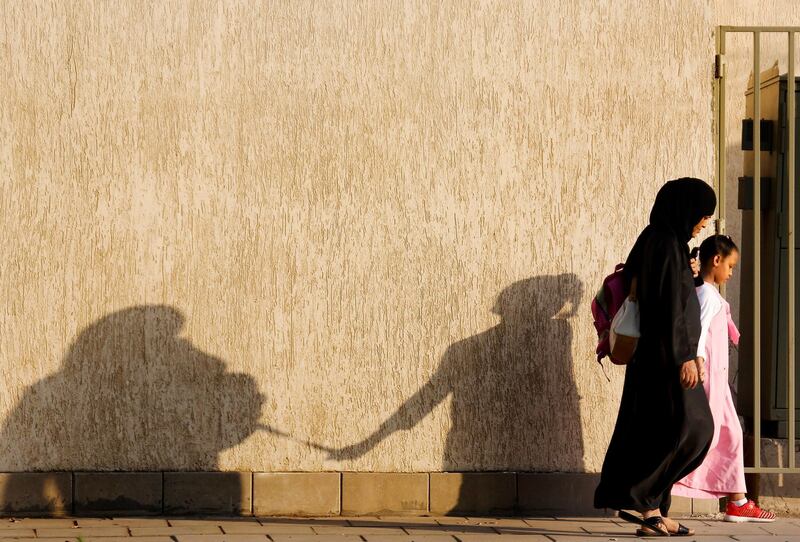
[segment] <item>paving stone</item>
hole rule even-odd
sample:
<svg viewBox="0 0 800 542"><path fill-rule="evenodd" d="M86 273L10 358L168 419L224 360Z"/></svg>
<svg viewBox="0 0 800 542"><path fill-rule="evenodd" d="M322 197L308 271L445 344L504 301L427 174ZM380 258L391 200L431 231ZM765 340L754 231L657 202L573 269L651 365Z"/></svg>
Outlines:
<svg viewBox="0 0 800 542"><path fill-rule="evenodd" d="M408 473L343 473L342 478L342 513L346 515L361 515L384 514L396 515L407 514L426 514L428 510L428 474Z"/></svg>
<svg viewBox="0 0 800 542"><path fill-rule="evenodd" d="M236 518L232 518L216 516L209 516L211 517L187 519L171 518L167 520L172 527L184 527L188 525L207 525L211 524L218 525L260 525L257 519L252 517Z"/></svg>
<svg viewBox="0 0 800 542"><path fill-rule="evenodd" d="M221 535L177 535L177 542L269 542L267 535L247 534L230 535L225 534Z"/></svg>
<svg viewBox="0 0 800 542"><path fill-rule="evenodd" d="M210 518L203 520L170 520L169 522L170 526L176 527L197 526L207 526L212 525L222 528L224 533L226 528L236 528L250 526L259 527L261 524L254 518L228 519L219 519Z"/></svg>
<svg viewBox="0 0 800 542"><path fill-rule="evenodd" d="M220 517L208 517L187 519L175 518L171 517L167 519L170 526L206 526L210 523L216 524L216 521L225 521ZM253 520L256 518L244 518L249 520Z"/></svg>
<svg viewBox="0 0 800 542"><path fill-rule="evenodd" d="M381 529L382 532L388 532L389 528L393 528L401 531L401 535L397 533L386 536L399 536L406 535L409 531L407 530L414 527L427 526L435 526L440 525L434 520L427 522L404 521L408 519L419 519L415 517L409 517L405 518L401 517L385 520L381 520L377 518L372 518L369 520L350 520L349 523L355 528L359 528L359 533L361 533L363 528L369 532L373 529ZM375 531L373 535L382 533Z"/></svg>
<svg viewBox="0 0 800 542"><path fill-rule="evenodd" d="M174 526L165 527L161 526L147 527L130 527L131 535L135 537L146 536L170 536L182 534L222 534L222 530L217 526L213 524L207 524L203 525L192 525Z"/></svg>
<svg viewBox="0 0 800 542"><path fill-rule="evenodd" d="M587 534L614 536L629 534L633 533L637 527L632 524L620 524L610 521L600 522L602 521L597 521L575 522L571 522ZM561 526L565 523L560 521L557 525Z"/></svg>
<svg viewBox="0 0 800 542"><path fill-rule="evenodd" d="M0 474L0 493L3 497L0 503L0 513L6 515L47 515L59 516L68 515L72 509L72 477L71 473L54 472L50 473L8 473Z"/></svg>
<svg viewBox="0 0 800 542"><path fill-rule="evenodd" d="M121 525L126 525L130 527L153 526L168 526L168 521L163 518L111 518L115 522L119 521ZM80 524L80 517L78 521Z"/></svg>
<svg viewBox="0 0 800 542"><path fill-rule="evenodd" d="M233 523L226 525L218 525L225 535L242 535L253 534L255 535L267 533L266 529L258 523L249 524L238 524Z"/></svg>
<svg viewBox="0 0 800 542"><path fill-rule="evenodd" d="M440 527L445 527L454 532L459 531L477 533L498 533L494 522L488 522L485 518L482 520L475 520L464 517L458 517L446 516L437 518L437 522Z"/></svg>
<svg viewBox="0 0 800 542"><path fill-rule="evenodd" d="M490 526L465 524L441 524L437 525L410 525L404 529L411 535L428 534L457 534L459 539L461 534L497 534L497 530Z"/></svg>
<svg viewBox="0 0 800 542"><path fill-rule="evenodd" d="M19 521L14 521L16 522L6 524L4 521L0 526L0 536L17 536L9 533L20 531L33 531L37 526ZM56 525L56 527L61 527L68 528L75 524L70 522L62 525Z"/></svg>
<svg viewBox="0 0 800 542"><path fill-rule="evenodd" d="M129 532L127 527L115 526L117 527L94 527L66 529L60 528L37 528L36 533L38 538L83 537L83 538L94 537L129 537Z"/></svg>
<svg viewBox="0 0 800 542"><path fill-rule="evenodd" d="M474 524L491 526L497 529L505 527L511 528L516 527L528 527L524 520L517 518L487 518L469 517L468 520Z"/></svg>
<svg viewBox="0 0 800 542"><path fill-rule="evenodd" d="M0 532L0 538L35 538L36 535L34 529L2 529Z"/></svg>
<svg viewBox="0 0 800 542"><path fill-rule="evenodd" d="M796 535L800 536L800 525L792 522L784 521L779 519L772 523L765 523L757 524L760 528L769 533L777 535Z"/></svg>
<svg viewBox="0 0 800 542"><path fill-rule="evenodd" d="M341 517L308 518L286 517L279 518L276 517L272 518L259 518L259 522L263 525L272 524L295 524L313 526L321 525L342 526L350 526L351 524L348 519Z"/></svg>
<svg viewBox="0 0 800 542"><path fill-rule="evenodd" d="M139 525L146 526L168 526L167 520L160 518L152 518L148 519L138 518L93 518L77 517L74 522L80 527L96 527L119 526L131 527Z"/></svg>
<svg viewBox="0 0 800 542"><path fill-rule="evenodd" d="M367 519L354 519L348 520L348 524L353 527L372 528L380 527L402 529L407 526L420 525L419 523L414 523L403 521L403 518L395 518L391 520L381 520L377 518L371 518ZM433 525L439 524L434 521L427 523L422 524Z"/></svg>
<svg viewBox="0 0 800 542"><path fill-rule="evenodd" d="M239 534L243 535L250 534L259 534L280 533L285 534L289 533L306 534L312 534L314 532L310 526L298 525L286 525L266 526L258 524L254 525L233 525L222 527L225 534Z"/></svg>
<svg viewBox="0 0 800 542"><path fill-rule="evenodd" d="M134 539L127 537L82 537L79 539L74 539L80 542L134 542ZM135 539L135 542L175 542L173 538L169 537L144 537ZM53 542L61 542L62 539L45 539ZM43 539L36 539L40 541Z"/></svg>
<svg viewBox="0 0 800 542"><path fill-rule="evenodd" d="M626 523L626 521L619 518L615 509L614 513L604 516L587 515L583 516L571 516L563 514L555 516L544 516L545 519L550 518L554 519L557 521L571 521L586 522L609 521L613 521L617 523Z"/></svg>
<svg viewBox="0 0 800 542"><path fill-rule="evenodd" d="M680 523L691 529L695 530L696 534L701 536L706 535L722 534L731 535L748 535L773 536L762 529L759 524L751 523L736 524L719 521L688 520L682 519Z"/></svg>
<svg viewBox="0 0 800 542"><path fill-rule="evenodd" d="M591 535L559 535L548 537L555 542L624 542L624 540L661 540L661 537L635 537L632 532L631 535L625 538L619 537L614 537ZM691 542L735 542L731 537L723 536L709 536L695 539L691 537L687 539L683 538L680 540L687 540Z"/></svg>
<svg viewBox="0 0 800 542"><path fill-rule="evenodd" d="M255 515L277 515L310 516L338 515L341 511L340 500L340 489L341 477L340 473L324 472L318 473L255 473L253 479L253 507Z"/></svg>
<svg viewBox="0 0 800 542"><path fill-rule="evenodd" d="M271 535L272 542L320 542L324 540L328 541L343 542L364 542L360 536L352 535L328 535L324 537L316 535L289 535L281 534L279 535Z"/></svg>
<svg viewBox="0 0 800 542"><path fill-rule="evenodd" d="M321 535L338 534L353 534L357 535L368 534L406 535L407 533L402 528L387 526L371 526L373 527L361 526L357 527L353 526L348 527L336 526L314 526L313 531L317 534Z"/></svg>
<svg viewBox="0 0 800 542"><path fill-rule="evenodd" d="M309 533L313 533L312 527L321 526L331 526L348 527L351 525L349 521L339 518L287 518L260 518L259 520L262 525L270 529L275 533L274 528L292 528L296 529L301 528L307 528ZM285 533L290 532L284 530Z"/></svg>
<svg viewBox="0 0 800 542"><path fill-rule="evenodd" d="M0 537L5 529L28 528L48 527L53 528L69 528L75 526L75 521L71 519L39 518L17 518L6 521L0 521Z"/></svg>
<svg viewBox="0 0 800 542"><path fill-rule="evenodd" d="M358 516L358 519L377 519L380 521L393 521L401 523L437 523L438 516Z"/></svg>
<svg viewBox="0 0 800 542"><path fill-rule="evenodd" d="M593 536L601 538L631 536L636 528L632 526L623 526L611 520L602 521L597 518L575 519L562 519L529 518L524 520L528 528L500 527L496 528L500 533L516 535L539 534L550 536L571 536L575 537L586 536ZM595 529L598 533L592 533L589 529Z"/></svg>
<svg viewBox="0 0 800 542"><path fill-rule="evenodd" d="M437 514L482 514L501 515L513 513L516 504L517 482L515 473L430 473L430 512Z"/></svg>
<svg viewBox="0 0 800 542"><path fill-rule="evenodd" d="M775 542L800 542L800 536L796 535L787 535L772 537L768 537L756 535L738 535L734 534L731 539L741 542L769 542L771 539ZM705 542L705 537L701 540Z"/></svg>
<svg viewBox="0 0 800 542"><path fill-rule="evenodd" d="M164 512L170 514L193 514L198 513L240 515L248 515L252 513L252 473L236 472L169 472L164 474Z"/></svg>
<svg viewBox="0 0 800 542"><path fill-rule="evenodd" d="M506 540L510 537L499 534L459 534L457 537L460 542L475 542L492 541L501 542ZM532 534L528 535L517 535L513 536L513 541L526 542L551 542L551 539L543 535Z"/></svg>
<svg viewBox="0 0 800 542"><path fill-rule="evenodd" d="M263 527L267 534L271 535L313 535L315 534L311 526L306 525L278 524L266 525Z"/></svg>
<svg viewBox="0 0 800 542"><path fill-rule="evenodd" d="M599 482L599 474L583 473L519 473L517 477L518 489L518 507L521 512L528 514L544 514L548 515L569 514L579 514L583 516L605 516L609 513L604 510L598 510L593 507L594 492Z"/></svg>
<svg viewBox="0 0 800 542"><path fill-rule="evenodd" d="M446 535L392 535L367 534L369 535L363 535L367 542L456 542L457 540L453 535Z"/></svg>
<svg viewBox="0 0 800 542"><path fill-rule="evenodd" d="M544 518L525 518L524 522L536 531L566 533L566 532L579 534L587 532L582 528L585 522L581 520L561 520L554 518L550 519ZM591 522L596 524L596 521Z"/></svg>
<svg viewBox="0 0 800 542"><path fill-rule="evenodd" d="M360 517L366 521L372 521L376 519L382 522L390 522L403 525L410 524L438 524L437 517L433 516L401 516L384 515L371 518L367 517ZM356 520L351 520L351 523L355 523Z"/></svg>

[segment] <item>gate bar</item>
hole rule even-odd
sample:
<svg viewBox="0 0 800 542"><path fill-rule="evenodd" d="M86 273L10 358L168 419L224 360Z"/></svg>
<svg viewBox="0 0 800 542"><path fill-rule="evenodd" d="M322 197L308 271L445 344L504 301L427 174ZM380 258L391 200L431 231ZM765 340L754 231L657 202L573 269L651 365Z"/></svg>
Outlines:
<svg viewBox="0 0 800 542"><path fill-rule="evenodd" d="M717 33L717 50L720 60L716 82L716 91L717 105L715 117L716 123L716 141L718 149L726 149L726 122L725 115L719 113L725 108L720 105L725 103L725 83L726 77L724 59L726 46L725 41L725 32L721 31ZM717 158L717 180L716 185L718 196L718 218L716 228L716 234L725 234L726 226L725 222L726 214L725 200L726 186L725 180L726 160L726 152L719 152Z"/></svg>
<svg viewBox="0 0 800 542"><path fill-rule="evenodd" d="M716 234L726 234L726 228L726 153L726 119L724 113L724 105L726 98L726 67L724 63L726 48L726 35L725 31L719 31L716 36L717 42L717 51L719 64L716 82L716 91L717 105L715 113L717 160L716 184L718 197ZM726 287L724 283L720 288L720 293L725 299L726 295Z"/></svg>
<svg viewBox="0 0 800 542"><path fill-rule="evenodd" d="M800 27L796 26L720 26L719 29L723 32L743 33L768 32L800 32Z"/></svg>
<svg viewBox="0 0 800 542"><path fill-rule="evenodd" d="M756 316L753 320L753 350L754 372L754 463L755 468L761 468L761 355L761 329L759 316L761 309L761 198L761 139L760 126L761 112L760 41L760 31L756 30L753 34L753 76L754 92L753 151L754 163L753 186L753 233L754 237L753 250L754 267L753 272L753 305Z"/></svg>
<svg viewBox="0 0 800 542"><path fill-rule="evenodd" d="M795 99L795 32L788 32L788 70L787 93L788 138L787 168L788 180L788 302L787 306L788 320L788 422L788 440L789 468L795 468L795 320L795 228Z"/></svg>

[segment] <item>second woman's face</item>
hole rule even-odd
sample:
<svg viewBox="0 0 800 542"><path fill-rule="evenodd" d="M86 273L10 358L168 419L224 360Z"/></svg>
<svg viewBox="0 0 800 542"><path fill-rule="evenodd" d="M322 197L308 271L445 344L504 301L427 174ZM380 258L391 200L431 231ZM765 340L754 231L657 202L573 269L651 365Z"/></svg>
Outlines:
<svg viewBox="0 0 800 542"><path fill-rule="evenodd" d="M693 229L692 234L693 238L697 236L708 224L713 218L713 216L705 216L697 223Z"/></svg>

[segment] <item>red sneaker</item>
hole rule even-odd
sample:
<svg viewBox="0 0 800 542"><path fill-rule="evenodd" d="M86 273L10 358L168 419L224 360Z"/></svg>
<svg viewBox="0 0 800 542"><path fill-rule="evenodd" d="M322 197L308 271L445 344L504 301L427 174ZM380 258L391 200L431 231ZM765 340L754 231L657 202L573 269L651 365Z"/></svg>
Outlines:
<svg viewBox="0 0 800 542"><path fill-rule="evenodd" d="M744 505L738 506L730 500L727 504L724 520L728 522L774 522L777 516L771 512L762 510L754 501L748 500Z"/></svg>

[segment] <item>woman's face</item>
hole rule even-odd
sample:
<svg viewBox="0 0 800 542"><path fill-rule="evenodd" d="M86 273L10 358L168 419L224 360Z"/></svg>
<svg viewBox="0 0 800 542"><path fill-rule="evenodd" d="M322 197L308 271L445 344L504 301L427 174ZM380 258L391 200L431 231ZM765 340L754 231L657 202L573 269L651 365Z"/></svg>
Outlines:
<svg viewBox="0 0 800 542"><path fill-rule="evenodd" d="M695 225L692 231L692 238L695 238L708 224L713 218L713 216L705 216Z"/></svg>

